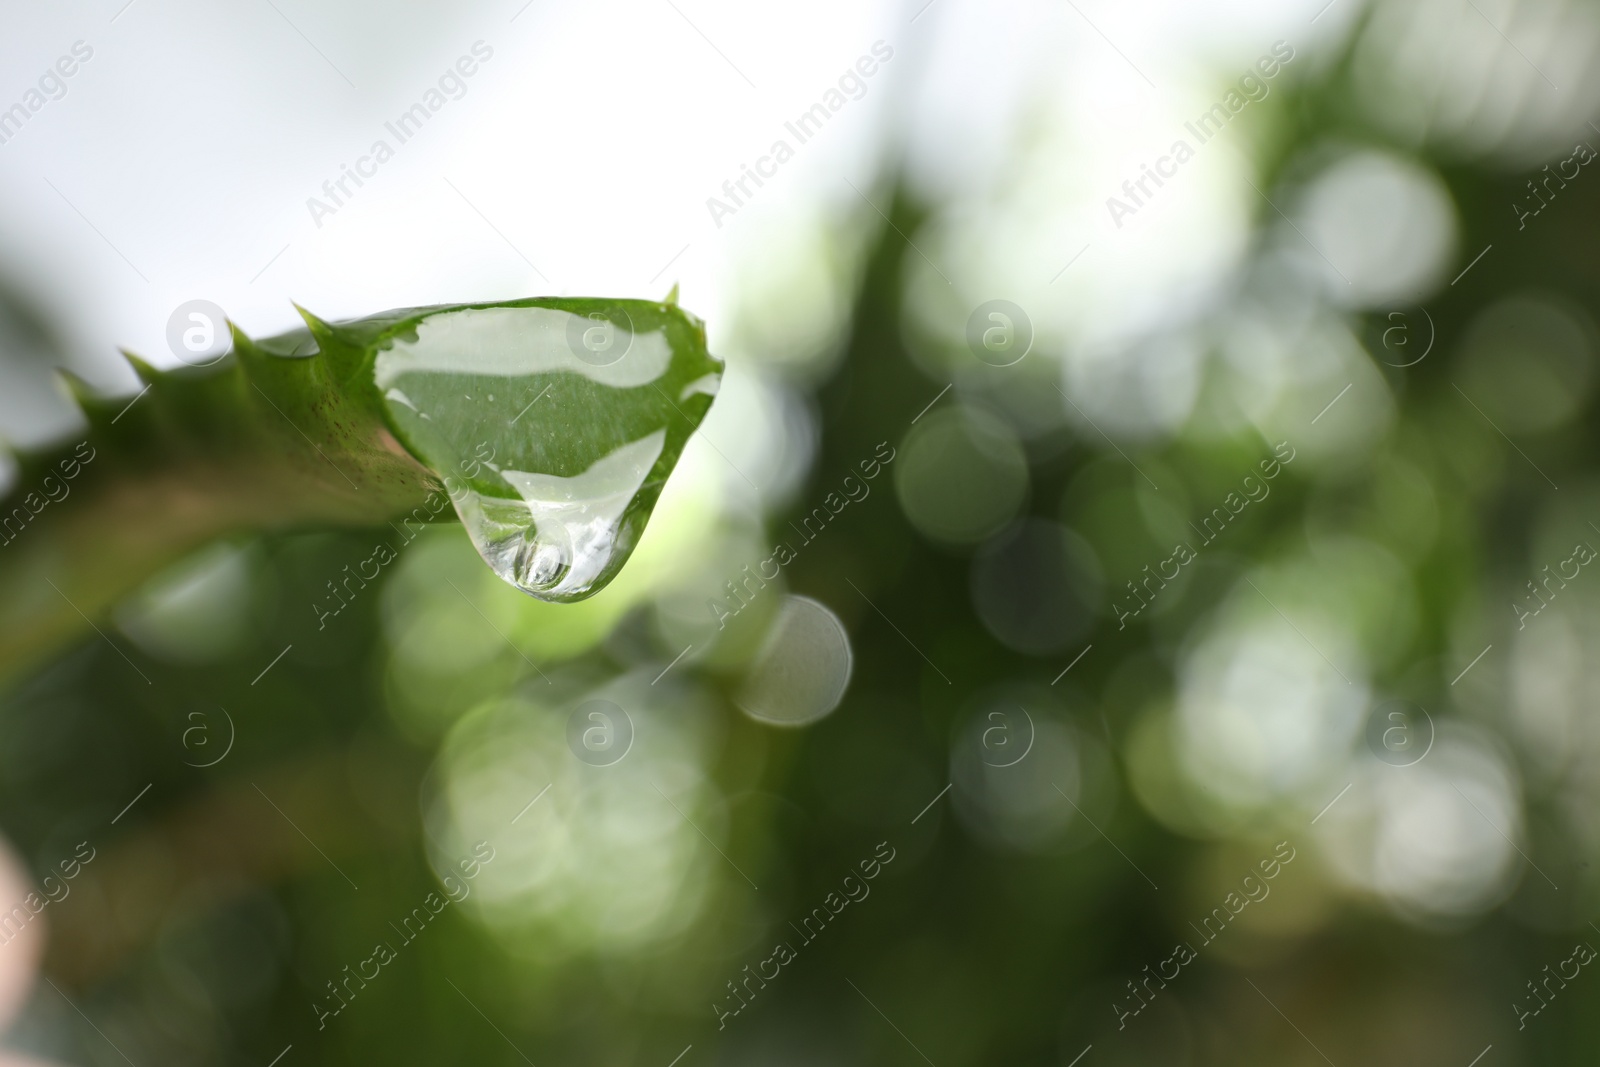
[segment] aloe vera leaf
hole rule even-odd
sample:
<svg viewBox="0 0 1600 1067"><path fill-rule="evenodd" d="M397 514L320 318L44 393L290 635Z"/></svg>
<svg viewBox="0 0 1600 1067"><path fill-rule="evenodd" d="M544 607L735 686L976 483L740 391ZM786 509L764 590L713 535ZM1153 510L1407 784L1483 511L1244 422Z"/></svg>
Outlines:
<svg viewBox="0 0 1600 1067"><path fill-rule="evenodd" d="M254 342L232 325L233 350L213 367L158 371L129 353L144 388L136 397L101 398L65 374L89 427L62 447L18 456L18 475L0 503L0 676L75 638L148 577L214 538L274 529L464 519L479 551L502 578L543 599L576 600L600 590L624 563L685 444L710 407L722 366L707 353L703 324L673 303L589 298L530 298L515 301L402 309L331 324L305 312L306 327Z"/></svg>

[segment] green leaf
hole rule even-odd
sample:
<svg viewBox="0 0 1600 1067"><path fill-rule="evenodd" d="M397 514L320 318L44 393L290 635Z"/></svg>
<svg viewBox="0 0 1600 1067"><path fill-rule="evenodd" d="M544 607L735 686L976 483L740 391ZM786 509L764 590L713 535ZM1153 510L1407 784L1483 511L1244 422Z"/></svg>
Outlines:
<svg viewBox="0 0 1600 1067"><path fill-rule="evenodd" d="M20 457L18 476L0 505L0 674L69 639L157 570L214 538L274 528L440 521L459 516L483 558L504 580L541 599L570 602L595 593L617 573L634 547L669 473L712 402L722 369L706 350L703 323L672 303L588 298L532 298L515 301L403 309L331 324L301 310L306 327L254 342L232 326L232 352L215 366L162 372L127 354L145 389L136 398L101 398L67 377L89 423L81 439L58 449Z"/></svg>

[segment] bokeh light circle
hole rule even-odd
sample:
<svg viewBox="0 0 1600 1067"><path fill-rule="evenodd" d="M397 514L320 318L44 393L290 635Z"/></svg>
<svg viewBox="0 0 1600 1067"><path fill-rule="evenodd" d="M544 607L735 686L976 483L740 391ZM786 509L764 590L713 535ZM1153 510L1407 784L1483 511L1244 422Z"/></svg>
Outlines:
<svg viewBox="0 0 1600 1067"><path fill-rule="evenodd" d="M1028 488L1027 459L1015 434L1001 420L979 409L957 407L929 412L907 435L895 466L895 489L905 516L920 533L935 541L959 546L979 542L1002 528L1020 510Z"/></svg>
<svg viewBox="0 0 1600 1067"><path fill-rule="evenodd" d="M984 545L973 560L970 582L972 599L978 615L988 632L1009 649L1035 655L1047 655L1061 650L1090 627L1102 601L1102 581L1096 556L1087 542L1055 522L1031 518L1019 522Z"/></svg>
<svg viewBox="0 0 1600 1067"><path fill-rule="evenodd" d="M1415 297L1438 281L1456 246L1455 209L1445 185L1434 172L1409 159L1378 151L1362 150L1345 155L1324 169L1306 189L1301 206L1303 239L1310 242L1327 268L1328 293L1337 301L1361 307Z"/></svg>
<svg viewBox="0 0 1600 1067"><path fill-rule="evenodd" d="M787 595L783 601L763 643L735 695L735 701L750 717L773 725L798 726L815 722L832 712L842 700L852 672L853 655L847 632L838 617L822 603L807 597Z"/></svg>

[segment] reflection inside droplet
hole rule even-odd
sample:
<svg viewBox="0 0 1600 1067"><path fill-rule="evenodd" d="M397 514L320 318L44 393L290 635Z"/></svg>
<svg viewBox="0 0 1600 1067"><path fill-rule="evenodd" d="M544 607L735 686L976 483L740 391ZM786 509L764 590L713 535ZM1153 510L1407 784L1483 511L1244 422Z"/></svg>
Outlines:
<svg viewBox="0 0 1600 1067"><path fill-rule="evenodd" d="M568 564L557 547L549 543L542 543L525 535L516 552L514 571L517 584L525 589L544 590L554 586L569 570Z"/></svg>
<svg viewBox="0 0 1600 1067"><path fill-rule="evenodd" d="M666 432L658 431L608 454L579 475L570 478L505 469L496 473L523 496L520 501L494 497L461 488L454 497L457 512L480 555L501 577L531 595L554 600L576 599L597 587L618 552L632 547L622 520L662 451Z"/></svg>

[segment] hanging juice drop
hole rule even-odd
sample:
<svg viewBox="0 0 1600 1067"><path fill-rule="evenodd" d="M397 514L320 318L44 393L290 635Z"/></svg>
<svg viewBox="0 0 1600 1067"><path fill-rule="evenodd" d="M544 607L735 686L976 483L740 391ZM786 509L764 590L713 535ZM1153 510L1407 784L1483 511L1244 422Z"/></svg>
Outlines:
<svg viewBox="0 0 1600 1067"><path fill-rule="evenodd" d="M460 519L480 556L501 578L531 596L556 602L583 599L607 585L635 547L661 488L717 390L722 366L705 351L703 325L676 306L649 302L559 298L503 305L438 309L392 337L376 357L372 370L396 436L442 477Z"/></svg>

